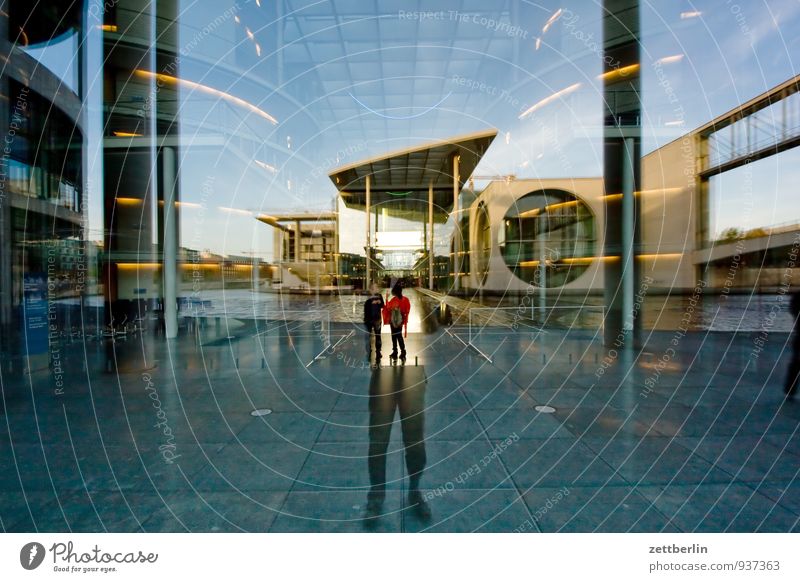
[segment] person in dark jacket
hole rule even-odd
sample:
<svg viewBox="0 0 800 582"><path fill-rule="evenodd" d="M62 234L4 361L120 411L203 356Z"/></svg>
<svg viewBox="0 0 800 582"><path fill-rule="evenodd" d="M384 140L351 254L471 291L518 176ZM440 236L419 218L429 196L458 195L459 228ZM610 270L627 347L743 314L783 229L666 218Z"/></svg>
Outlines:
<svg viewBox="0 0 800 582"><path fill-rule="evenodd" d="M364 302L364 311L363 320L366 330L366 357L368 362L371 357L371 347L373 336L374 336L376 358L376 363L380 361L381 357L381 338L382 316L385 304L384 300L379 291L377 284L372 283L369 290L370 294L369 298Z"/></svg>
<svg viewBox="0 0 800 582"><path fill-rule="evenodd" d="M798 324L798 316L800 316L800 290L792 296L789 307L790 312L794 321L793 350L792 358L789 365L784 390L789 397L793 397L796 392L800 378L800 330Z"/></svg>

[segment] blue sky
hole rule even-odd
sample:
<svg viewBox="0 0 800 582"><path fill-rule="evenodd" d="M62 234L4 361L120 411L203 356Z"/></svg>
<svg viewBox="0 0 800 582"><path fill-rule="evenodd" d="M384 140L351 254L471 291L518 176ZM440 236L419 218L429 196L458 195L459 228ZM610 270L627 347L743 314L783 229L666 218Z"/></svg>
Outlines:
<svg viewBox="0 0 800 582"><path fill-rule="evenodd" d="M602 166L600 58L595 40L601 39L600 5L595 1L493 1L465 0L437 1L289 0L282 2L184 0L181 4L181 77L252 105L278 120L276 125L233 100L189 86L181 88L182 130L189 146L182 151L182 201L204 206L202 221L188 204L182 216L182 242L191 247L199 240L205 248L227 254L250 252L272 259L272 234L251 214L296 209L330 211L336 191L326 176L334 167L405 146L494 127L501 132L476 173L485 175L512 174L522 177L600 176ZM800 32L800 4L795 0L690 2L681 0L641 3L642 43L643 144L646 153L796 74ZM344 252L363 249L363 216L350 213L342 241ZM800 215L786 195L773 191L764 192L765 199L775 200L778 214ZM781 176L790 166L780 161L769 168L771 189L797 182ZM668 58L661 69L684 114L676 116L676 104L658 82L653 63ZM737 204L719 205L718 224L740 221ZM526 109L559 91L564 95L520 119ZM199 146L202 137L220 136L224 145L216 148ZM203 182L214 181L213 194L203 194ZM440 253L446 249L446 230L438 242ZM408 227L399 220L390 227L405 231Z"/></svg>

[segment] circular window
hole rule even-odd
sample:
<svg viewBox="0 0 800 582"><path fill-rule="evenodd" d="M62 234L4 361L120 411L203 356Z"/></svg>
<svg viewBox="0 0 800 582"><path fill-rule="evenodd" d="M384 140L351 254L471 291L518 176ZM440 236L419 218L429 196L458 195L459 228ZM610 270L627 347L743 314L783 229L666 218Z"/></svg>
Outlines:
<svg viewBox="0 0 800 582"><path fill-rule="evenodd" d="M554 189L546 189L532 192L518 199L506 214L499 235L498 245L507 265L518 278L537 287L560 287L574 280L588 269L595 256L595 217L583 201L566 191Z"/></svg>

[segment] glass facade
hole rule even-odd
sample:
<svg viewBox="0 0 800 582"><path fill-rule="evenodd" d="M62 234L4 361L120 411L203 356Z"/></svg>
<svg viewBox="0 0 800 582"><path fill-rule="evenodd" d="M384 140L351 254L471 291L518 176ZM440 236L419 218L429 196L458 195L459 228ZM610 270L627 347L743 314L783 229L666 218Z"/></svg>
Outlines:
<svg viewBox="0 0 800 582"><path fill-rule="evenodd" d="M719 72L700 61L708 34L720 35L731 17L745 37L764 16L758 12L678 11L650 6L637 8L643 31L639 63L627 47L600 47L604 18L597 2L578 2L562 7L507 1L478 9L457 3L424 10L393 10L347 2L335 6L295 0L269 3L229 1L201 6L176 0L144 4L136 0L100 3L89 0L60 4L11 2L3 20L8 62L3 71L5 149L3 156L3 320L10 330L21 330L25 279L51 271L59 300L91 303L102 325L112 325L114 304L135 305L143 318L164 318L164 304L248 282L254 290L290 277L279 264L319 262L297 285L335 287L344 292L364 287L366 269L354 257L366 257L366 215L331 178L337 170L386 153L487 129L498 133L473 172L461 177L457 204L435 208L431 223L425 184L414 182L417 171L453 172L453 160L431 169L421 149L408 167L386 167L393 188L375 194L387 199L372 207L368 230L371 243L396 233L421 231L421 243L409 248L372 249L369 264L379 277L410 278L439 290L468 295L476 291L520 293L532 279L553 290L569 285L593 294L603 292L598 277L580 277L604 261L610 275L625 251L615 239L620 184L605 183L605 199L560 185L515 193L500 212L482 194L490 185L524 180L599 179L620 159L597 130L605 125L635 129L634 156L648 166L634 173L637 250L667 259L727 241L756 238L793 228L798 213L792 193L798 99L790 65L781 52L761 83L740 78L741 111L729 92L708 90ZM263 217L292 211L326 214L335 211L335 232L303 235L298 246L291 226L280 235ZM680 292L690 290L690 280L721 259L683 262ZM693 209L676 221L657 220L680 207ZM708 96L704 110L685 106L698 95ZM780 13L781 22L790 26L798 16L790 11ZM737 55L742 67L752 65L750 55ZM779 38L765 37L765 46L778 47ZM48 263L53 247L61 259ZM515 276L509 287L504 268Z"/></svg>
<svg viewBox="0 0 800 582"><path fill-rule="evenodd" d="M62 338L83 335L79 307L84 298L102 294L97 262L100 249L89 240L87 193L87 114L85 108L82 52L79 46L84 31L83 12L79 2L61 10L49 3L37 3L33 6L13 1L3 15L2 42L13 47L7 54L1 81L4 103L0 126L4 135L0 182L2 226L0 272L0 314L4 353L18 353L27 340L28 355L43 354Z"/></svg>
<svg viewBox="0 0 800 582"><path fill-rule="evenodd" d="M8 155L8 192L31 197L65 209L76 214L82 213L83 186L82 170L83 150L83 135L77 123L42 97L14 81L9 81L10 100L14 105L11 119L14 129Z"/></svg>
<svg viewBox="0 0 800 582"><path fill-rule="evenodd" d="M41 498L40 508L61 508L61 487L76 499L86 491L138 494L134 519L109 520L124 530L178 528L162 506L163 483L196 522L194 491L213 492L218 505L196 529L231 531L234 520L252 529L300 530L365 528L360 516L387 502L386 530L494 527L511 531L536 514L566 474L588 492L559 500L595 499L596 482L631 491L646 477L624 463L630 438L650 438L644 456L669 441L706 435L727 438L747 424L754 393L759 408L750 439L774 417L781 446L791 442L798 420L775 399L763 403L753 376L774 378L794 328L790 296L800 290L800 80L796 60L800 8L796 0L753 2L594 0L408 0L7 0L0 11L0 386L9 436L22 439L26 452L80 464ZM662 532L675 524L660 492L684 466L669 464L631 506L658 507L643 523ZM718 471L711 484L739 478L714 452L682 443L693 472L679 484L688 492L694 473ZM402 460L383 462L392 432L378 429L398 408L405 425ZM372 283L385 301L395 294L404 322L378 333L392 311L380 312ZM450 494L432 525L422 500L424 486ZM80 500L75 529L54 519L53 531L92 530L90 503ZM493 461L463 489L452 485L485 456L486 442ZM541 441L557 467L537 476L535 441ZM555 511L532 520L545 531L572 527ZM0 475L0 529L27 520L21 508L6 522L4 482ZM0 435L0 459L10 466L18 453ZM708 403L682 390L717 384ZM587 466L607 452L597 478L583 484ZM783 475L763 490L762 506L785 486ZM721 396L740 375L746 388L730 401ZM564 441L582 441L576 472ZM737 497L760 477L749 473L738 482ZM254 492L259 510L241 502L240 491ZM782 513L773 529L797 527ZM32 470L35 492L46 475ZM575 528L599 528L591 516ZM267 506L269 520L249 521ZM728 346L706 334L727 333ZM418 513L404 513L410 495Z"/></svg>

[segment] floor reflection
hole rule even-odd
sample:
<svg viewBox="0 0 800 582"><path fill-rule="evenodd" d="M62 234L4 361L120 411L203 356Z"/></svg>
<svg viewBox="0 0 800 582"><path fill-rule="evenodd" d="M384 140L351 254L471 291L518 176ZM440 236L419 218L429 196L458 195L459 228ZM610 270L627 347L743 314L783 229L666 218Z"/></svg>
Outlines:
<svg viewBox="0 0 800 582"><path fill-rule="evenodd" d="M256 336L262 330L230 318L170 341L152 330L123 338L71 341L66 337L58 347L64 387L56 385L52 367L4 375L0 405L0 465L9 469L0 475L0 530L20 532L179 531L347 532L678 531L791 531L798 528L800 490L795 483L800 450L797 436L800 408L782 392L791 336L773 332L756 361L748 358L754 346L751 334L686 334L675 347L674 332L653 332L640 356L603 362L608 353L588 330L550 330L534 339L499 326L480 344L495 354L491 364L454 338L438 334L408 333L408 365L371 368L364 360L362 330L345 321L332 326L333 348L309 365L329 339L303 319ZM440 301L409 289L420 325L448 325L439 318ZM407 496L418 487L428 507ZM272 410L268 416L252 417L253 408ZM536 411L542 404L556 409L551 415ZM453 332L466 339L467 330L457 325ZM666 352L672 356L664 366L656 366Z"/></svg>
<svg viewBox="0 0 800 582"><path fill-rule="evenodd" d="M408 505L423 519L430 519L430 509L420 493L419 486L427 459L424 437L425 377L421 368L396 365L394 366L373 368L370 378L369 395L370 416L369 421L369 451L368 464L371 488L368 495L367 518L374 518L380 515L386 493L386 467L387 453L396 409L399 410L408 479Z"/></svg>

